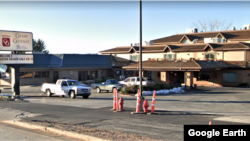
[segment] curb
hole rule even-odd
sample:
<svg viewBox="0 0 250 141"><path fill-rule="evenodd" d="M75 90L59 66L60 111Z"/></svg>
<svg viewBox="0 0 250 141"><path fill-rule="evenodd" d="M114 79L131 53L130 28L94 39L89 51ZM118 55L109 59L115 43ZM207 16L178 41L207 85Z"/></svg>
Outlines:
<svg viewBox="0 0 250 141"><path fill-rule="evenodd" d="M46 127L38 125L26 123L25 122L21 122L17 120L7 120L3 121L0 121L1 122L7 124L9 124L22 127L25 128L36 130L40 130L44 132L50 132L61 135L66 136L72 138L84 140L91 141L108 141L110 140L105 140L100 138L94 137L87 135L80 134L75 132L62 130L50 127Z"/></svg>

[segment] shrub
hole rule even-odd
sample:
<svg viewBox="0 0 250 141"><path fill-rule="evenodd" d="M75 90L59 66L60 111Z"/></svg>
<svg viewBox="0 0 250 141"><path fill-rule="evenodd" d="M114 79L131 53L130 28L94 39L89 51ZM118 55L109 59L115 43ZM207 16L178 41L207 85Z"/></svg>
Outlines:
<svg viewBox="0 0 250 141"><path fill-rule="evenodd" d="M107 77L106 76L105 81L109 79L114 79L111 77Z"/></svg>
<svg viewBox="0 0 250 141"><path fill-rule="evenodd" d="M240 87L246 87L250 85L247 83L241 83L237 85Z"/></svg>
<svg viewBox="0 0 250 141"><path fill-rule="evenodd" d="M128 86L125 86L121 89L121 93L124 94L135 94L138 90L138 88L136 86L132 85Z"/></svg>

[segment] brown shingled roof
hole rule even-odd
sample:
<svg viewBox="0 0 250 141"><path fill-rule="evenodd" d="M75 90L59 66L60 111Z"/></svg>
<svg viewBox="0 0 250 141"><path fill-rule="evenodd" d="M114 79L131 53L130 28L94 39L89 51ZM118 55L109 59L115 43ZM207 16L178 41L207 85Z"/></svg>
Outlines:
<svg viewBox="0 0 250 141"><path fill-rule="evenodd" d="M250 30L236 30L232 31L222 31L208 32L190 33L178 34L170 36L157 39L152 40L154 44L155 43L158 44L163 43L161 44L176 43L180 43L180 40L184 37L186 37L191 41L195 40L193 39L198 39L198 43L204 43L204 38L214 37L218 37L216 36L221 35L225 37L226 39L234 41L235 40L240 40L238 41L245 40L250 40Z"/></svg>
<svg viewBox="0 0 250 141"><path fill-rule="evenodd" d="M130 47L118 47L106 50L100 51L100 53L105 52L103 53L108 53L121 52L127 52L131 49L131 45Z"/></svg>
<svg viewBox="0 0 250 141"><path fill-rule="evenodd" d="M186 69L200 69L200 66L192 60L184 61L186 60L182 61L178 60L179 61L143 61L142 65L143 69L151 69L149 68L158 69L181 69L179 68ZM137 69L139 67L139 63L137 63L130 65L122 67L125 69Z"/></svg>
<svg viewBox="0 0 250 141"><path fill-rule="evenodd" d="M245 61L224 61L229 67L238 68L246 68L247 66L247 62Z"/></svg>
<svg viewBox="0 0 250 141"><path fill-rule="evenodd" d="M222 43L218 44L210 43L211 45L214 49L215 50L229 50L244 49L249 49L249 45L248 47L249 44L239 43Z"/></svg>

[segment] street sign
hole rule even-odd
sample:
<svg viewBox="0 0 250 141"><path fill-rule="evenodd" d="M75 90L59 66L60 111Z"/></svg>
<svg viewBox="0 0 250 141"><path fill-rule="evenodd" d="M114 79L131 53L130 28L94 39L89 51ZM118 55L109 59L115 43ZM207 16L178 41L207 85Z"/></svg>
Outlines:
<svg viewBox="0 0 250 141"><path fill-rule="evenodd" d="M0 31L0 51L31 51L33 50L32 45L33 34L31 32L27 32L9 31Z"/></svg>
<svg viewBox="0 0 250 141"><path fill-rule="evenodd" d="M0 54L0 64L33 64L33 55L29 54Z"/></svg>

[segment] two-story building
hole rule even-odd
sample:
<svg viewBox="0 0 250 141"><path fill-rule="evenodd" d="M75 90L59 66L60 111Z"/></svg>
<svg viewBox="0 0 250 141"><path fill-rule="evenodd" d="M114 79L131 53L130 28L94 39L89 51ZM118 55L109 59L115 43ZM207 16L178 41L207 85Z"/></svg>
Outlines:
<svg viewBox="0 0 250 141"><path fill-rule="evenodd" d="M157 82L162 81L168 84L175 84L179 85L184 82L188 86L192 86L192 84L196 84L199 86L236 86L241 83L250 83L250 31L249 26L243 30L220 31L212 32L198 32L192 29L193 33L178 34L162 38L151 40L148 45L142 46L142 58L143 76L150 78ZM129 74L134 75L138 75L139 65L138 61L139 57L139 45L133 46L118 47L98 52L105 55L112 55L117 58L122 58L134 61L134 63L130 63L124 64L122 68L118 68L113 71L121 71L121 75Z"/></svg>

